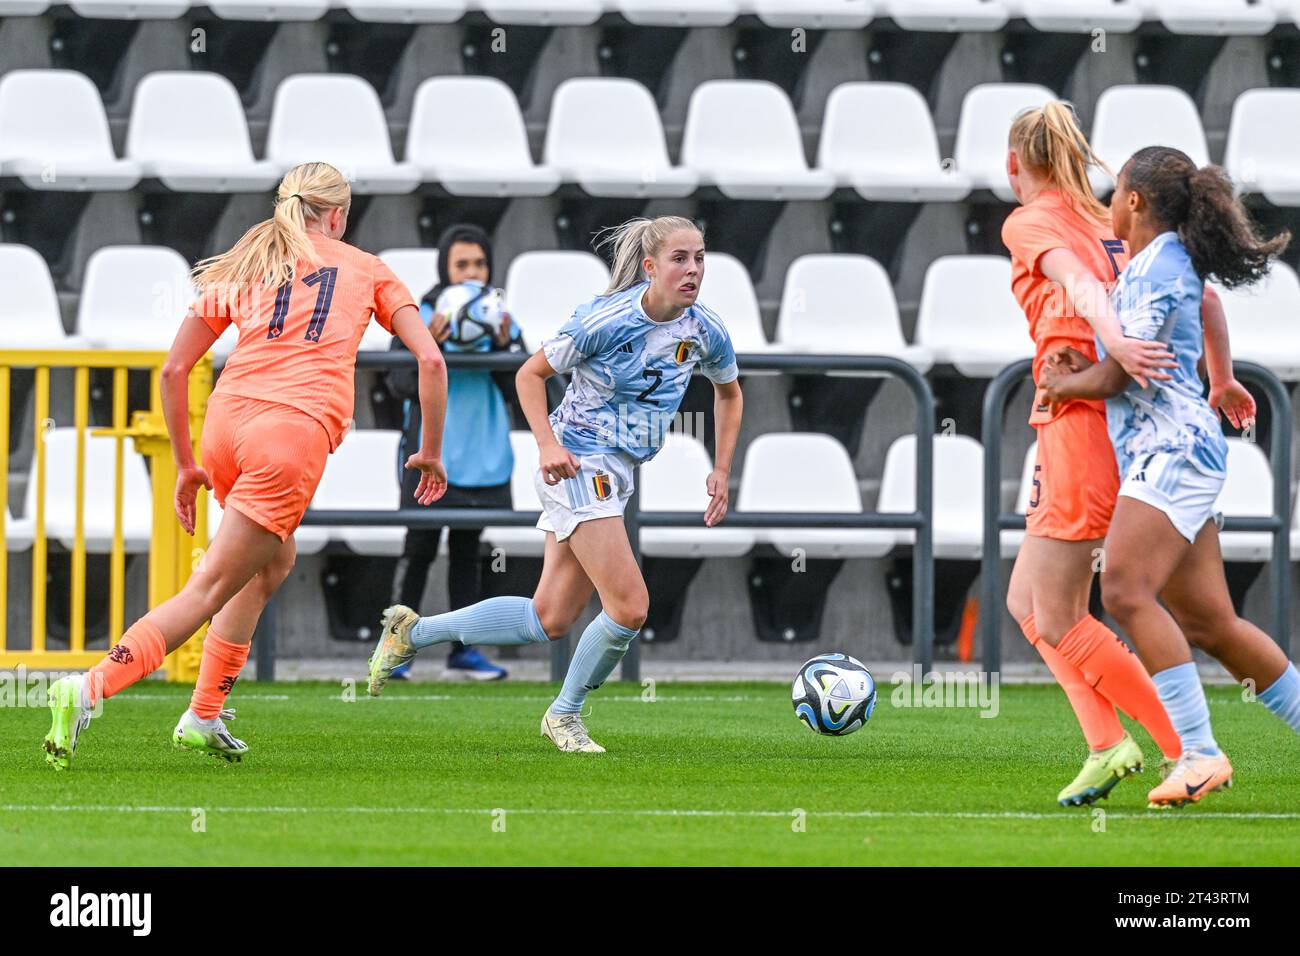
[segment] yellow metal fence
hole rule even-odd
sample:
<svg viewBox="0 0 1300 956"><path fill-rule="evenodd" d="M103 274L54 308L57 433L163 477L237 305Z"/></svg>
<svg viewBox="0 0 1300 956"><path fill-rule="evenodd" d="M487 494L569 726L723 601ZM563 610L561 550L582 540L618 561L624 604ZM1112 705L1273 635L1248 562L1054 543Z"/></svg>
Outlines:
<svg viewBox="0 0 1300 956"><path fill-rule="evenodd" d="M112 544L109 551L108 645L117 643L125 628L125 543L123 526L125 441L131 438L136 451L148 459L152 501L152 529L148 557L148 604L153 607L180 591L207 545L207 495L199 494L195 536L186 536L173 512L173 499L177 475L161 405L160 380L166 352L90 350L0 350L0 667L86 668L100 660L107 649L86 649L86 437L109 436L115 440ZM47 645L47 583L49 544L46 525L48 468L46 434L58 424L51 417L51 371L71 370L73 386L73 422L76 439L74 524L70 566L69 648L51 650ZM14 369L32 369L34 442L31 480L35 485L33 513L23 517L33 522L31 554L31 633L29 649L9 650L8 551L10 429L22 427L11 420L10 397ZM211 358L206 355L189 377L189 418L196 456L212 380ZM91 369L111 369L112 427L89 429ZM166 668L169 679L193 680L197 669L204 629L167 658ZM150 376L150 409L134 412L128 425L128 371L147 370Z"/></svg>

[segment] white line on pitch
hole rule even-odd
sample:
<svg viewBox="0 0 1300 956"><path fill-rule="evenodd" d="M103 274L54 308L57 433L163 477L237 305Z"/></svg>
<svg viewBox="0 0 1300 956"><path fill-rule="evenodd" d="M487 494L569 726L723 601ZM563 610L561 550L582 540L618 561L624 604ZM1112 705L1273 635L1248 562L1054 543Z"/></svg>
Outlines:
<svg viewBox="0 0 1300 956"><path fill-rule="evenodd" d="M789 818L793 810L652 809L642 808L617 809L605 808L449 808L427 807L365 807L205 806L204 811L211 813L282 814L289 815L328 814L358 814L489 815L504 810L507 814L570 816ZM991 820L1066 820L1085 823L1090 817L1075 813L922 811L824 811L808 810L807 816L829 818L923 818ZM98 812L160 814L191 813L195 808L190 806L74 805L34 805L0 804L0 812ZM1107 819L1146 820L1300 820L1300 813L1239 812L1197 812L1182 814L1116 812L1107 813Z"/></svg>

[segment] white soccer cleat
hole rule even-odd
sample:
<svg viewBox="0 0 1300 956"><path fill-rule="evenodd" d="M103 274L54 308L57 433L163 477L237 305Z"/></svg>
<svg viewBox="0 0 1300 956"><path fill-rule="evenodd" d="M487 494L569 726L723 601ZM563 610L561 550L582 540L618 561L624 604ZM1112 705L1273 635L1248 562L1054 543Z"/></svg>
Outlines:
<svg viewBox="0 0 1300 956"><path fill-rule="evenodd" d="M548 709L541 720L541 735L548 738L563 752L604 753L605 749L591 739L582 721L580 713L554 714Z"/></svg>
<svg viewBox="0 0 1300 956"><path fill-rule="evenodd" d="M232 720L236 717L234 709L223 709L218 717L209 720L204 720L187 709L172 734L175 747L193 750L222 758L230 762L240 762L249 749L245 742L234 737L225 726L224 720Z"/></svg>
<svg viewBox="0 0 1300 956"><path fill-rule="evenodd" d="M395 605L385 610L381 618L382 630L377 645L368 662L368 694L373 697L380 696L394 669L412 660L418 650L411 643L411 630L420 619L419 614L407 606Z"/></svg>

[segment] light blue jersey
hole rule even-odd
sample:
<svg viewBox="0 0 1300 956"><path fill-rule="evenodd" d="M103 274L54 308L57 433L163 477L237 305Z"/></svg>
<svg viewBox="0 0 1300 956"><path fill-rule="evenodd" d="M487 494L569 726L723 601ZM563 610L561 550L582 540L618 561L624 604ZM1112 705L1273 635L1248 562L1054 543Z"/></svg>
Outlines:
<svg viewBox="0 0 1300 956"><path fill-rule="evenodd" d="M1221 477L1226 474L1227 445L1215 413L1203 395L1203 383L1196 369L1204 346L1201 314L1203 282L1194 269L1189 254L1174 231L1163 232L1127 264L1112 293L1112 302L1126 336L1166 343L1178 366L1169 370L1170 380L1151 380L1145 390L1132 381L1123 393L1107 400L1108 429L1115 450L1120 476L1125 476L1136 458L1162 452L1180 455L1206 476ZM1104 350L1098 342L1098 355L1104 358Z"/></svg>
<svg viewBox="0 0 1300 956"><path fill-rule="evenodd" d="M657 323L649 318L640 306L649 282L643 282L627 290L598 297L577 308L569 322L541 346L549 362L557 372L572 372L571 381L562 402L549 417L560 444L577 455L622 451L637 462L649 461L661 448L696 364L714 384L727 384L739 376L734 350L725 326L716 314L696 302L672 322Z"/></svg>

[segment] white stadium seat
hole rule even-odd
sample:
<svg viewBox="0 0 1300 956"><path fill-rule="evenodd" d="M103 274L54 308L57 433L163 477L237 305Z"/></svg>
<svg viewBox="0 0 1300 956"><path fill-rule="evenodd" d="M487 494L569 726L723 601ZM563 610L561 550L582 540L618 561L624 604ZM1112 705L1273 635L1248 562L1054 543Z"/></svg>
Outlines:
<svg viewBox="0 0 1300 956"><path fill-rule="evenodd" d="M699 84L690 97L681 150L682 164L700 175L700 185L714 185L729 199L784 200L821 200L834 190L834 176L827 172L808 168L794 109L784 91L771 82L754 80L712 80Z"/></svg>
<svg viewBox="0 0 1300 956"><path fill-rule="evenodd" d="M979 560L983 551L983 483L984 453L981 444L971 437L960 435L934 435L933 440L933 537L934 557L943 559ZM905 435L893 441L887 453L882 476L877 511L889 513L907 513L916 509L916 435ZM899 545L912 545L916 539L913 528L895 531Z"/></svg>
<svg viewBox="0 0 1300 956"><path fill-rule="evenodd" d="M0 17L14 17L39 16L47 11L50 5L49 0L0 0Z"/></svg>
<svg viewBox="0 0 1300 956"><path fill-rule="evenodd" d="M118 159L113 150L108 122L98 90L88 76L73 70L13 70L0 77L0 176L17 176L29 189L50 191L129 190L139 182L140 168L135 161Z"/></svg>
<svg viewBox="0 0 1300 956"><path fill-rule="evenodd" d="M1229 330L1230 349L1233 359L1253 361L1268 368L1285 381L1300 381L1300 279L1291 267L1280 261L1274 261L1266 278L1254 285L1232 290L1218 288Z"/></svg>
<svg viewBox="0 0 1300 956"><path fill-rule="evenodd" d="M69 6L78 16L90 19L149 20L164 19L175 19L184 15L191 7L189 0L71 0Z"/></svg>
<svg viewBox="0 0 1300 956"><path fill-rule="evenodd" d="M344 5L350 14L358 20L365 22L420 23L454 23L463 17L467 9L466 0L346 0Z"/></svg>
<svg viewBox="0 0 1300 956"><path fill-rule="evenodd" d="M1005 5L1014 16L1022 16L1036 29L1043 32L1068 33L1090 33L1096 29L1125 33L1136 31L1143 19L1143 12L1138 0L1004 0Z"/></svg>
<svg viewBox="0 0 1300 956"><path fill-rule="evenodd" d="M563 26L586 26L594 23L612 4L598 0L478 0L478 5L487 16L495 22L510 25Z"/></svg>
<svg viewBox="0 0 1300 956"><path fill-rule="evenodd" d="M933 32L972 32L1001 30L1009 18L1008 9L998 0L878 0L876 16L892 18L902 30Z"/></svg>
<svg viewBox="0 0 1300 956"><path fill-rule="evenodd" d="M372 86L360 77L343 74L299 74L286 77L276 89L268 132L266 158L285 169L309 161L325 161L337 167L350 181L353 191L362 194L399 194L412 192L420 180L419 170L411 164L394 162L387 121L377 93Z"/></svg>
<svg viewBox="0 0 1300 956"><path fill-rule="evenodd" d="M866 27L872 18L872 0L740 0L739 12L756 14L765 25L773 28L842 29L857 30Z"/></svg>
<svg viewBox="0 0 1300 956"><path fill-rule="evenodd" d="M173 249L157 246L107 246L96 250L87 261L77 315L77 332L96 347L120 349L168 350L194 297L186 261Z"/></svg>
<svg viewBox="0 0 1300 956"><path fill-rule="evenodd" d="M530 430L514 430L509 435L514 460L510 483L513 511L539 512L543 509L534 484L534 477L539 465L539 448ZM544 554L545 533L531 525L515 526L490 526L484 528L482 537L491 548L501 548L508 562L511 557L530 557L539 558Z"/></svg>
<svg viewBox="0 0 1300 956"><path fill-rule="evenodd" d="M1215 507L1227 517L1258 517L1272 514L1273 481L1271 467L1265 453L1256 443L1237 438L1228 438L1227 477ZM1261 562L1269 560L1272 535L1267 532L1224 531L1220 535L1220 546L1225 561Z"/></svg>
<svg viewBox="0 0 1300 956"><path fill-rule="evenodd" d="M23 245L0 243L0 287L4 292L0 299L0 339L4 348L37 349L81 348L87 344L81 338L67 335L63 327L56 291L44 258L32 248Z"/></svg>
<svg viewBox="0 0 1300 956"><path fill-rule="evenodd" d="M767 433L754 438L746 452L736 502L737 512L862 513L860 488L846 449L832 437L819 433ZM789 557L799 550L810 558L882 558L893 546L896 534L888 529L866 528L801 528L755 529L756 543L767 543Z"/></svg>
<svg viewBox="0 0 1300 956"><path fill-rule="evenodd" d="M1300 496L1294 496L1296 499L1293 505L1293 513L1290 532L1290 558L1292 562L1300 561Z"/></svg>
<svg viewBox="0 0 1300 956"><path fill-rule="evenodd" d="M438 181L452 194L463 196L539 196L551 194L558 185L560 176L553 168L533 164L523 118L513 92L504 82L490 77L436 77L423 81L416 91L406 145L406 161L418 168L426 181Z"/></svg>
<svg viewBox="0 0 1300 956"><path fill-rule="evenodd" d="M640 507L642 511L679 511L704 513L710 502L705 481L714 467L703 442L692 436L669 431L656 456L640 468ZM728 528L724 517L722 524L711 528L704 525L702 519L696 527L643 528L640 535L642 551L646 556L682 558L733 557L745 554L753 547L755 537L752 529Z"/></svg>
<svg viewBox="0 0 1300 956"><path fill-rule="evenodd" d="M992 377L1012 362L1033 356L1033 344L1027 322L1010 290L1011 263L1009 259L998 256L944 256L933 261L925 273L915 333L916 342L931 349L937 363L952 363L962 375L977 378Z"/></svg>
<svg viewBox="0 0 1300 956"><path fill-rule="evenodd" d="M1139 149L1155 145L1175 147L1185 152L1198 167L1209 164L1209 153L1205 135L1195 103L1184 91L1172 86L1137 85L1116 85L1101 92L1096 105L1090 141L1094 151L1117 177L1124 163ZM1089 173L1095 191L1101 196L1113 189L1109 178L1099 168L1091 167Z"/></svg>
<svg viewBox="0 0 1300 956"><path fill-rule="evenodd" d="M634 80L614 78L576 78L562 82L553 95L544 148L544 161L566 181L579 183L589 195L605 197L678 198L692 194L699 180L693 171L671 165L658 109L649 90Z"/></svg>
<svg viewBox="0 0 1300 956"><path fill-rule="evenodd" d="M512 261L506 274L504 307L517 320L529 348L535 350L569 321L577 307L604 293L610 281L609 271L602 260L593 254L579 251L538 251L521 253Z"/></svg>
<svg viewBox="0 0 1300 956"><path fill-rule="evenodd" d="M398 448L402 433L388 430L351 430L329 458L311 505L312 511L345 510L395 510L399 509ZM330 540L342 542L357 554L379 556L399 556L403 550L406 528L399 526L348 526L328 528ZM419 507L413 499L410 507Z"/></svg>
<svg viewBox="0 0 1300 956"><path fill-rule="evenodd" d="M738 259L726 253L706 251L705 264L705 277L698 300L722 319L737 353L762 353L776 350L765 336L758 300L747 269Z"/></svg>
<svg viewBox="0 0 1300 956"><path fill-rule="evenodd" d="M395 248L382 251L379 256L406 286L418 306L422 297L438 282L438 252L436 248L422 247L418 248Z"/></svg>
<svg viewBox="0 0 1300 956"><path fill-rule="evenodd" d="M34 521L29 518L16 518L7 513L5 517L5 546L7 551L16 552L26 551L32 546L34 531Z"/></svg>
<svg viewBox="0 0 1300 956"><path fill-rule="evenodd" d="M1234 103L1226 143L1224 167L1240 191L1261 194L1276 206L1300 206L1300 173L1295 158L1300 154L1300 89L1253 89L1240 94Z"/></svg>
<svg viewBox="0 0 1300 956"><path fill-rule="evenodd" d="M405 284L418 309L422 297L438 282L437 260L438 250L430 248L387 249L378 255ZM366 327L359 345L359 351L388 351L394 339L373 317Z"/></svg>
<svg viewBox="0 0 1300 956"><path fill-rule="evenodd" d="M1158 18L1172 33L1195 35L1261 35L1269 32L1276 24L1278 15L1267 3L1250 0L1141 0L1148 15Z"/></svg>
<svg viewBox="0 0 1300 956"><path fill-rule="evenodd" d="M776 329L776 343L784 350L792 352L893 356L925 373L933 363L933 356L928 348L908 344L903 337L897 305L889 277L880 264L870 257L850 254L814 254L799 257L788 267Z"/></svg>
<svg viewBox="0 0 1300 956"><path fill-rule="evenodd" d="M976 85L969 90L963 99L955 141L954 151L957 170L970 177L973 189L989 189L1003 202L1016 202L1006 172L1009 135L1013 119L1024 109L1040 106L1055 97L1048 87L1031 84L1014 84L992 83Z"/></svg>
<svg viewBox="0 0 1300 956"><path fill-rule="evenodd" d="M207 5L218 18L229 20L275 22L288 21L311 21L320 19L331 6L329 0L262 0L207 0Z"/></svg>
<svg viewBox="0 0 1300 956"><path fill-rule="evenodd" d="M971 190L970 176L942 165L936 131L924 98L912 87L902 83L856 82L838 85L828 97L818 151L817 168L832 172L841 186L852 186L863 198L871 201L916 202L949 202L963 200Z"/></svg>
<svg viewBox="0 0 1300 956"><path fill-rule="evenodd" d="M47 536L71 550L75 543L77 451L77 433L75 428L54 428L46 433L45 528ZM87 553L101 554L111 552L114 530L116 438L87 434L85 443L84 528ZM131 441L123 441L123 531L125 552L144 553L149 550L152 525L152 498L150 481L143 457L135 451ZM36 513L36 458L32 458L23 514L34 521Z"/></svg>
<svg viewBox="0 0 1300 956"><path fill-rule="evenodd" d="M725 27L734 20L739 12L737 0L616 0L616 9L630 22L638 26L679 27Z"/></svg>
<svg viewBox="0 0 1300 956"><path fill-rule="evenodd" d="M138 162L143 176L159 179L167 188L180 192L261 192L274 188L283 172L277 165L254 157L244 111L237 91L231 81L216 73L169 71L147 74L135 88L126 144L126 157Z"/></svg>

